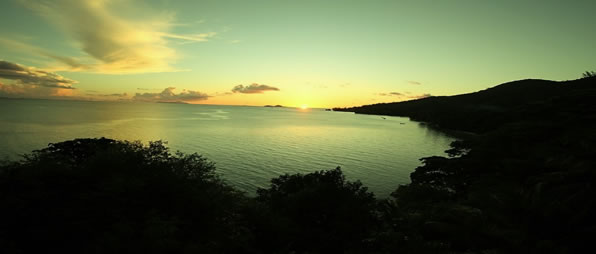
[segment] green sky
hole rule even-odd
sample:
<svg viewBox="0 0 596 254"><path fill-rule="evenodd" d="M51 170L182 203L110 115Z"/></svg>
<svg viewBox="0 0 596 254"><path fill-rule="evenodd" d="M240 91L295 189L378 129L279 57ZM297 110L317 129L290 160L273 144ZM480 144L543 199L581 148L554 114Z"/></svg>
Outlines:
<svg viewBox="0 0 596 254"><path fill-rule="evenodd" d="M273 104L319 107L345 106L404 100L430 95L448 95L476 91L508 81L526 78L562 80L578 78L585 70L596 70L596 34L592 31L596 24L596 1L438 1L330 1L168 1L4 0L0 7L0 96L23 97L47 97L104 100L183 101L195 103L256 105Z"/></svg>

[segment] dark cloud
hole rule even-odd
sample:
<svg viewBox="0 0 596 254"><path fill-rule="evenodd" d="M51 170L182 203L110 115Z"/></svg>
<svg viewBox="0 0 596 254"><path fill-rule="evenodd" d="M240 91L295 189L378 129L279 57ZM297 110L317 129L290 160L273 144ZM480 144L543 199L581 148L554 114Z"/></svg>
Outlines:
<svg viewBox="0 0 596 254"><path fill-rule="evenodd" d="M0 78L4 79L15 80L16 85L20 85L39 86L51 88L68 89L75 89L72 85L78 82L64 77L57 74L18 64L0 60Z"/></svg>
<svg viewBox="0 0 596 254"><path fill-rule="evenodd" d="M4 84L0 81L0 96L3 97L33 98L45 98L60 97L62 98L71 97L75 94L73 89L66 89L35 85L19 83L8 84Z"/></svg>
<svg viewBox="0 0 596 254"><path fill-rule="evenodd" d="M128 96L127 93L121 93L105 94L101 94L91 93L86 94L90 96L107 97L115 97L124 98Z"/></svg>
<svg viewBox="0 0 596 254"><path fill-rule="evenodd" d="M232 92L216 92L214 96L225 96L235 94Z"/></svg>
<svg viewBox="0 0 596 254"><path fill-rule="evenodd" d="M416 81L407 81L408 84L415 85L420 85L423 83Z"/></svg>
<svg viewBox="0 0 596 254"><path fill-rule="evenodd" d="M409 92L399 93L401 92L391 92L387 93L379 93L376 95L383 96L391 96L400 97L397 99L401 101L404 100L419 99L423 98L432 97L432 95L430 93L426 93L417 95L413 95Z"/></svg>
<svg viewBox="0 0 596 254"><path fill-rule="evenodd" d="M3 70L4 70L23 71L24 69L23 67L17 64L8 62L6 61L0 61L0 69Z"/></svg>
<svg viewBox="0 0 596 254"><path fill-rule="evenodd" d="M0 80L10 80L9 83L4 83L0 82L0 96L11 97L40 98L62 97L61 98L71 97L76 94L75 88L71 86L77 82L54 73L6 61L0 60Z"/></svg>
<svg viewBox="0 0 596 254"><path fill-rule="evenodd" d="M426 94L416 95L410 96L407 98L418 99L424 98L431 97L433 96L429 93L424 93Z"/></svg>
<svg viewBox="0 0 596 254"><path fill-rule="evenodd" d="M380 93L377 95L384 96L401 96L404 94L397 92L390 92L388 93Z"/></svg>
<svg viewBox="0 0 596 254"><path fill-rule="evenodd" d="M253 94L262 93L266 91L279 91L280 89L278 88L262 84L253 83L253 84L247 86L239 85L235 86L231 91L235 93L240 93Z"/></svg>
<svg viewBox="0 0 596 254"><path fill-rule="evenodd" d="M206 94L196 91L188 90L184 90L177 94L173 91L176 87L167 87L162 92L158 93L136 93L133 99L138 101L155 102L190 102L194 101L207 100L210 96Z"/></svg>

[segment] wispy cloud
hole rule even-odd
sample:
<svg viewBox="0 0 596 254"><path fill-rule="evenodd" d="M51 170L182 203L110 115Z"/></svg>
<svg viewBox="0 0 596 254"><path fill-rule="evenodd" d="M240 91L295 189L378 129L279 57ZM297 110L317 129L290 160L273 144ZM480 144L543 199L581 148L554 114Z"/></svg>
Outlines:
<svg viewBox="0 0 596 254"><path fill-rule="evenodd" d="M413 85L420 85L423 83L416 81L407 81L408 84Z"/></svg>
<svg viewBox="0 0 596 254"><path fill-rule="evenodd" d="M407 98L415 99L419 99L424 98L431 97L433 96L429 93L427 93L423 94L410 96Z"/></svg>
<svg viewBox="0 0 596 254"><path fill-rule="evenodd" d="M86 95L94 97L112 98L127 98L128 96L128 94L126 93L121 93L103 94L91 93L87 93Z"/></svg>
<svg viewBox="0 0 596 254"><path fill-rule="evenodd" d="M401 92L388 92L386 93L379 93L376 95L383 96L392 96L397 97L401 100L415 99L419 99L428 97L432 97L433 96L429 93L420 94L416 95L413 95L409 92L399 93Z"/></svg>
<svg viewBox="0 0 596 254"><path fill-rule="evenodd" d="M204 100L207 100L210 96L204 93L196 91L188 90L184 90L178 94L174 93L175 87L167 87L162 92L158 93L136 93L132 100L151 102L192 102Z"/></svg>
<svg viewBox="0 0 596 254"><path fill-rule="evenodd" d="M390 92L388 93L380 93L377 95L384 96L401 96L404 94L397 92Z"/></svg>
<svg viewBox="0 0 596 254"><path fill-rule="evenodd" d="M141 17L132 17L126 10L132 6L131 1L85 0L49 0L43 1L21 0L22 3L65 31L80 49L89 59L78 59L50 54L43 50L37 50L36 52L56 60L63 64L64 70L79 71L86 71L104 73L134 73L178 71L171 64L180 57L175 50L168 45L170 40L181 40L187 42L203 42L215 36L215 32L191 34L177 34L169 31L174 26L172 13L147 13Z"/></svg>
<svg viewBox="0 0 596 254"><path fill-rule="evenodd" d="M278 88L262 84L253 83L253 84L248 85L246 86L242 85L238 85L234 87L231 91L234 93L256 94L258 94L262 93L266 91L280 91L280 89Z"/></svg>
<svg viewBox="0 0 596 254"><path fill-rule="evenodd" d="M217 92L213 95L216 96L226 96L234 94L233 92Z"/></svg>
<svg viewBox="0 0 596 254"><path fill-rule="evenodd" d="M57 62L51 66L46 67L45 69L56 71L65 70L72 71L88 69L91 67L86 64L82 63L81 59L70 57L57 55L45 49L25 43L16 40L4 38L0 38L0 44L8 48L19 51L36 54L37 55L55 60Z"/></svg>
<svg viewBox="0 0 596 254"><path fill-rule="evenodd" d="M217 34L214 32L210 32L208 33L203 33L191 35L182 35L167 33L161 33L161 36L168 38L184 40L189 41L200 42L204 42L215 36Z"/></svg>

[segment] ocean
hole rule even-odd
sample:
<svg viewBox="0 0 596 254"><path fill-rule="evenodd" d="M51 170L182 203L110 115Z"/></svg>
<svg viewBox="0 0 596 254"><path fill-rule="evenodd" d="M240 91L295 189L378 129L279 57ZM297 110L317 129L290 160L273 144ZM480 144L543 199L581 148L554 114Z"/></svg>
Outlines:
<svg viewBox="0 0 596 254"><path fill-rule="evenodd" d="M285 173L305 173L333 168L340 166L349 180L359 180L379 197L386 197L400 185L409 183L409 175L420 163L419 158L444 154L453 138L422 123L411 121L407 118L369 115L326 111L322 109L308 109L244 106L202 105L163 103L72 101L18 99L0 99L0 158L15 160L21 155L57 142L78 138L105 137L114 139L147 141L158 140L167 141L171 150L192 153L196 152L216 163L217 171L227 182L250 195L254 195L257 188L268 186L270 179Z"/></svg>

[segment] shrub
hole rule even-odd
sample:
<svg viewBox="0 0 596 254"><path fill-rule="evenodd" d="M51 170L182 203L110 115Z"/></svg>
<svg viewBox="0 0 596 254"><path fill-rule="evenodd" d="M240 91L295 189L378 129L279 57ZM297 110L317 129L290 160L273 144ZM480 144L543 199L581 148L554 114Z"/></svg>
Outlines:
<svg viewBox="0 0 596 254"><path fill-rule="evenodd" d="M582 76L584 78L589 78L596 77L596 72L594 71L587 71L583 73Z"/></svg>
<svg viewBox="0 0 596 254"><path fill-rule="evenodd" d="M0 246L9 253L24 252L70 252L83 253L146 252L153 253L197 251L208 252L223 252L237 249L244 249L247 237L238 221L239 205L243 203L243 196L223 183L215 173L214 164L197 154L170 153L162 141L151 142L147 147L138 142L118 141L102 138L98 139L78 139L54 144L25 156L22 161L0 165Z"/></svg>
<svg viewBox="0 0 596 254"><path fill-rule="evenodd" d="M277 240L276 247L281 248L275 251L285 252L343 253L349 250L355 252L362 251L366 244L363 240L367 238L375 228L377 221L374 211L376 201L373 194L369 192L359 181L353 182L347 181L339 167L333 170L322 171L306 174L283 175L272 180L269 189L259 189L257 199L271 210L271 223L280 227L266 238ZM282 227L286 230L278 230Z"/></svg>

